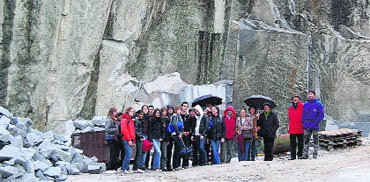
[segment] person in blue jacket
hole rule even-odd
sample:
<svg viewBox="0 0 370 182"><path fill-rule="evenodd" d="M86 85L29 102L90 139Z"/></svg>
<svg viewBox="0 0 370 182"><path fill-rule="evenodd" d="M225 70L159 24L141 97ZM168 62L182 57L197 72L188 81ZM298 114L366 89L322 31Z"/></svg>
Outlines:
<svg viewBox="0 0 370 182"><path fill-rule="evenodd" d="M302 119L304 131L304 144L303 159L308 159L308 152L311 135L313 136L314 148L313 158L316 159L318 154L319 142L319 138L318 133L320 129L320 122L323 120L324 116L324 108L321 102L316 98L316 94L315 91L309 91L308 94L308 98L304 105L302 113Z"/></svg>

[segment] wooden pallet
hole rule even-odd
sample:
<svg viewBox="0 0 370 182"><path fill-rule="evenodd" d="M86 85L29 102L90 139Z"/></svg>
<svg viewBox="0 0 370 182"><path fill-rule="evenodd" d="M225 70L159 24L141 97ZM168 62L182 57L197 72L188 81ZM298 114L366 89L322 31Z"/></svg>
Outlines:
<svg viewBox="0 0 370 182"><path fill-rule="evenodd" d="M321 147L327 150L332 150L336 148L345 148L351 146L356 146L361 145L360 137L362 136L362 130L354 129L343 128L341 129L327 131L323 131L319 132L319 143Z"/></svg>

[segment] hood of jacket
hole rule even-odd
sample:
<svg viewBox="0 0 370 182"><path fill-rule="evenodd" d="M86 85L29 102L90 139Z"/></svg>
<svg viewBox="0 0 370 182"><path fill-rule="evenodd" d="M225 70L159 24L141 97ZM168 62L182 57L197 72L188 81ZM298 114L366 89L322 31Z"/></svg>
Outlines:
<svg viewBox="0 0 370 182"><path fill-rule="evenodd" d="M236 117L236 113L234 108L232 107L234 106L228 106L224 112L224 115L226 118L228 111L232 111L232 117Z"/></svg>
<svg viewBox="0 0 370 182"><path fill-rule="evenodd" d="M204 112L201 106L199 105L197 105L193 108L197 110L198 110L200 114L199 118L203 118L202 117L204 114ZM198 117L197 115L196 117Z"/></svg>

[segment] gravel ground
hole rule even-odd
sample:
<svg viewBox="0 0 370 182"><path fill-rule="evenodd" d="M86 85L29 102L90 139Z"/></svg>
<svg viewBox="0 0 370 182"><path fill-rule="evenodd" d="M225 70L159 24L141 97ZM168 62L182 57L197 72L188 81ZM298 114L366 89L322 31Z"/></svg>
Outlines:
<svg viewBox="0 0 370 182"><path fill-rule="evenodd" d="M366 139L362 146L354 148L338 149L331 152L320 150L318 159L310 159L289 161L287 156L276 156L272 162L263 162L263 157L259 157L257 161L250 161L238 162L235 157L230 164L216 165L189 168L184 170L169 172L159 172L147 171L142 174L129 174L111 173L112 171L96 175L90 174L86 174L68 177L68 181L77 182L112 181L112 182L131 181L145 182L154 181L202 181L206 182L213 181L233 181L237 182L242 181L294 181L294 182L301 181L370 181L370 142Z"/></svg>

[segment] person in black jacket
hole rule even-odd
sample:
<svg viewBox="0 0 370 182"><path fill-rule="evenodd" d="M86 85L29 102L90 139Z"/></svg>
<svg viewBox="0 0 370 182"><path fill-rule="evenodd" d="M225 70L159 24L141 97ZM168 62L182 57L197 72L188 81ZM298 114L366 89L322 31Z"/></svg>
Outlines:
<svg viewBox="0 0 370 182"><path fill-rule="evenodd" d="M265 156L264 161L272 161L273 159L273 147L276 136L277 129L279 128L279 123L278 118L276 113L272 112L271 111L271 106L268 102L263 105L264 107L264 113L260 115L258 122L257 121L258 135L263 138L264 146L264 150Z"/></svg>
<svg viewBox="0 0 370 182"><path fill-rule="evenodd" d="M225 139L225 125L224 121L219 114L219 110L217 107L213 106L211 110L212 114L210 121L212 124L213 125L209 133L209 139L211 140L211 144L213 153L213 159L214 159L213 163L216 164L220 164L219 154L220 144L221 143L223 143Z"/></svg>
<svg viewBox="0 0 370 182"><path fill-rule="evenodd" d="M144 166L144 165L141 166L142 157L143 157L142 147L142 143L145 139L143 135L142 128L143 128L142 124L143 125L144 112L142 110L138 110L136 113L137 116L134 121L135 126L136 144L136 154L134 162L133 169L135 173L142 173L144 172L140 169L145 167Z"/></svg>
<svg viewBox="0 0 370 182"><path fill-rule="evenodd" d="M167 132L167 134L169 138L168 137L167 148L167 161L166 170L168 171L172 171L171 160L172 162L172 151L174 143L173 139L171 137L170 133ZM171 118L174 112L174 107L171 105L167 105L167 115L169 119L169 123L171 120Z"/></svg>
<svg viewBox="0 0 370 182"><path fill-rule="evenodd" d="M188 102L182 102L181 107L181 116L184 123L183 135L182 139L185 145L185 147L189 147L191 144L191 140L189 124L188 120L189 118L188 106L189 106ZM189 156L183 156L182 159L182 166L184 169L188 168L189 164Z"/></svg>
<svg viewBox="0 0 370 182"><path fill-rule="evenodd" d="M107 170L116 170L120 165L118 160L119 152L119 145L117 137L119 132L118 129L119 122L117 118L117 108L113 107L109 109L106 120L105 124L106 140L109 146L110 150L109 161L107 165Z"/></svg>
<svg viewBox="0 0 370 182"><path fill-rule="evenodd" d="M150 124L149 137L153 144L154 151L153 158L153 165L152 170L160 171L160 164L161 152L160 145L163 140L165 137L165 133L164 128L162 124L162 120L160 116L160 111L158 108L154 110L152 118L150 122Z"/></svg>
<svg viewBox="0 0 370 182"><path fill-rule="evenodd" d="M175 109L175 113L172 115L171 120L174 130L175 131L171 133L171 137L175 144L175 146L173 158L173 168L177 170L180 169L180 163L181 157L179 151L185 147L183 142L182 139L183 133L183 129L179 128L178 127L178 122L183 122L181 115L181 109L180 107L176 107Z"/></svg>
<svg viewBox="0 0 370 182"><path fill-rule="evenodd" d="M205 164L206 156L207 156L204 147L205 142L203 142L203 150L201 150L201 140L206 139L204 135L205 133L204 128L205 124L203 124L203 128L201 127L202 125L202 120L205 120L205 122L209 122L208 121L203 115L203 110L200 105L196 105L194 108L195 120L193 120L190 124L190 133L192 142L193 150L193 159L192 166L194 167L199 165L203 165Z"/></svg>
<svg viewBox="0 0 370 182"><path fill-rule="evenodd" d="M167 146L169 142L169 137L170 137L168 132L166 132L166 129L170 121L169 117L167 115L167 109L166 107L162 107L160 111L162 123L162 125L164 132L164 136L163 140L160 145L161 150L161 154L160 165L162 171L166 171L167 157Z"/></svg>

